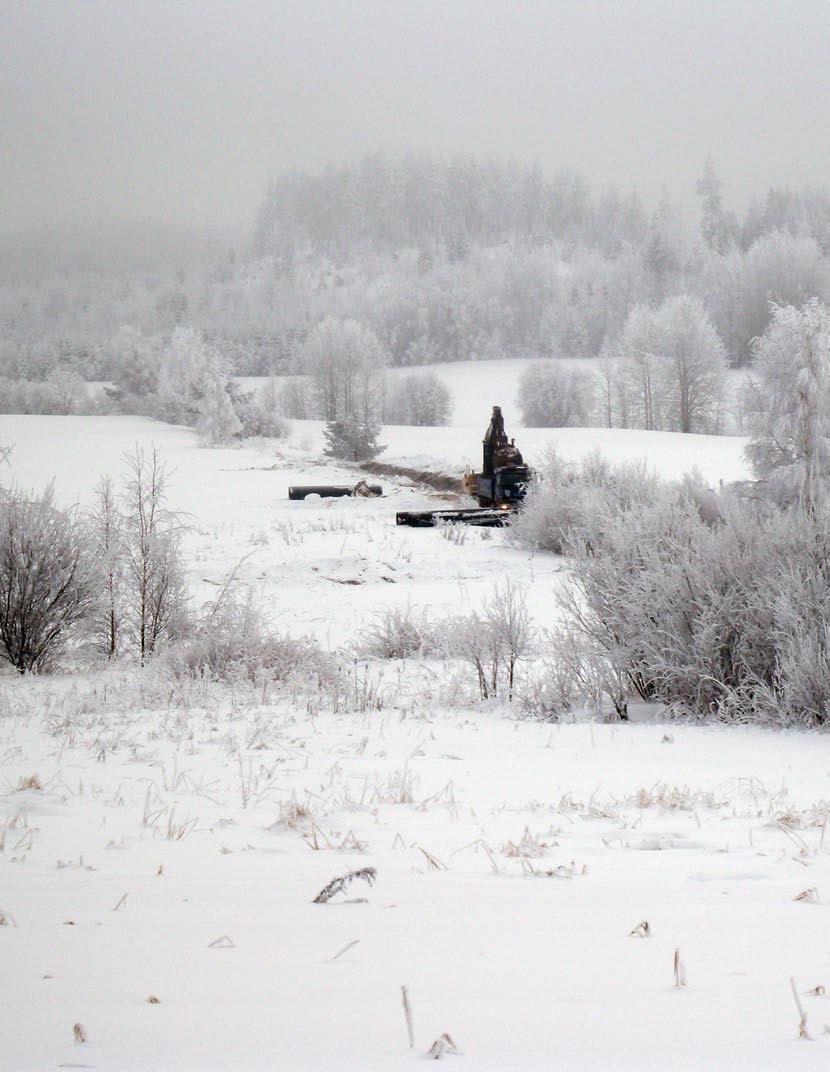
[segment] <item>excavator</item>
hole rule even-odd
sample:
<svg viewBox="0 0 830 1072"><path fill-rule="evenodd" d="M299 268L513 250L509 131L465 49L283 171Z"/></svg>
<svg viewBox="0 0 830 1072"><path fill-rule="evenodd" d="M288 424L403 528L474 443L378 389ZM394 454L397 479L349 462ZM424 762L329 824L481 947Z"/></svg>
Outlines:
<svg viewBox="0 0 830 1072"><path fill-rule="evenodd" d="M441 509L429 511L403 511L396 514L396 524L417 527L432 527L441 522L451 522L483 526L498 526L506 523L510 510L518 506L524 497L533 475L532 469L526 464L514 440L507 438L501 408L494 405L490 422L483 440L483 455L481 472L474 472L468 468L463 475L462 482L465 493L478 500L478 508L458 509Z"/></svg>

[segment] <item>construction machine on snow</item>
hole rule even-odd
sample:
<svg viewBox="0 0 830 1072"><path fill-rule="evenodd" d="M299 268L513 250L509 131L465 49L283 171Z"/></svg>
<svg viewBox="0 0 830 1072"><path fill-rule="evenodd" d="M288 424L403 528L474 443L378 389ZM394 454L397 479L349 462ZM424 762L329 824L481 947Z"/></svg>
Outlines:
<svg viewBox="0 0 830 1072"><path fill-rule="evenodd" d="M500 406L494 406L490 423L483 439L483 459L481 472L473 472L468 468L462 479L464 491L478 501L478 508L458 509L441 509L430 511L403 511L396 515L397 524L418 527L431 527L440 522L452 522L484 526L503 525L506 521L510 510L519 505L532 478L532 469L526 465L514 440L509 440L505 432L503 417Z"/></svg>

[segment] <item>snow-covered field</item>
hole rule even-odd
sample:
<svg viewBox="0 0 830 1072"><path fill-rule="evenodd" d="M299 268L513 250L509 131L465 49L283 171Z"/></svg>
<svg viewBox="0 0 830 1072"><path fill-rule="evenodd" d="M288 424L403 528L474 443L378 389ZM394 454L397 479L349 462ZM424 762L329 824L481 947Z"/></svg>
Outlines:
<svg viewBox="0 0 830 1072"><path fill-rule="evenodd" d="M377 1070L410 1068L445 1031L463 1052L445 1060L475 1070L818 1069L830 1059L830 1006L822 988L830 986L830 840L824 837L830 797L830 748L824 735L662 724L649 712L635 725L535 724L492 706L454 708L440 700L395 702L397 665L366 669L385 697L381 711L332 714L282 699L261 706L249 696L195 691L188 708L171 697L145 711L123 702L122 671L42 680L0 679L0 1068L16 1072L64 1067L110 1070L201 1069ZM443 501L425 488L384 479L384 499L287 502L290 483L353 482L356 473L316 459L318 427L297 424L288 443L201 450L191 432L135 418L1 417L0 442L15 443L11 476L22 487L42 487L53 475L58 501L87 503L100 473L119 474L121 452L155 443L171 468L170 505L191 515L185 547L194 595L207 600L236 562L283 627L340 649L381 606L426 607L437 613L477 607L507 575L525 588L537 624L551 624L554 590L564 577L562 560L508 548L502 531L468 530L458 543L439 531L397 529L393 512ZM572 458L600 447L616 460L643 456L669 476L697 465L711 482L745 475L741 440L582 430L522 434L519 443L532 462L552 439ZM471 430L386 429L387 458L452 470L478 458L481 421ZM327 905L312 900L332 878L363 867L377 870L374 885L357 880ZM799 1041L793 976L815 1041ZM399 988L409 987L416 1045L410 1050ZM675 949L688 985L675 988ZM629 933L646 920L650 937ZM76 1022L88 1041L73 1041Z"/></svg>

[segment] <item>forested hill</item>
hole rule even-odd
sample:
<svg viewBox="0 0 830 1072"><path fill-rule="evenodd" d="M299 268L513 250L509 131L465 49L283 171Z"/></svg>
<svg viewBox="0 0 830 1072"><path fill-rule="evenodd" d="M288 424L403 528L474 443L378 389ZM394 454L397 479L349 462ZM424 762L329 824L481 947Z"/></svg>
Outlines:
<svg viewBox="0 0 830 1072"><path fill-rule="evenodd" d="M573 172L545 175L538 167L471 159L446 162L412 157L393 162L375 154L351 166L333 167L316 174L293 172L274 179L257 213L251 239L223 257L160 268L45 274L33 281L7 270L0 286L0 377L38 380L67 365L85 378L108 379L120 359L117 341L121 327L135 328L164 346L175 326L195 327L220 346L239 373L256 374L289 370L308 332L327 316L355 319L374 331L393 366L502 357L593 356L618 337L631 310L640 304L655 308L668 296L686 293L701 300L735 366L750 359L749 343L766 329L771 302L800 304L810 297L830 300L830 194L826 191L772 189L738 216L727 210L715 169L708 164L697 184L701 213L692 220L667 193L656 206L645 206L635 192L595 189Z"/></svg>

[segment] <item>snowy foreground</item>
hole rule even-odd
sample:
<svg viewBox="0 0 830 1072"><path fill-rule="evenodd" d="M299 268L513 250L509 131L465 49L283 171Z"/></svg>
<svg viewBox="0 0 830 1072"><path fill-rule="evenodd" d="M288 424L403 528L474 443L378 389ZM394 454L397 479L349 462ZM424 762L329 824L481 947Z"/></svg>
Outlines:
<svg viewBox="0 0 830 1072"><path fill-rule="evenodd" d="M830 864L824 839L830 771L827 741L813 736L659 726L543 725L510 721L493 713L306 717L301 710L193 710L85 717L69 698L51 709L57 736L45 736L41 719L6 714L2 727L5 842L1 908L14 918L3 930L2 1032L5 1069L397 1069L409 1067L444 1030L463 1048L459 1063L472 1069L825 1068L830 1054L830 1004L825 996L802 996L813 1042L796 1040L798 1018L788 979L803 992L830 983L826 937ZM378 871L374 886L357 880L327 905L311 902L333 877L368 866ZM400 986L410 988L416 1045L409 1050ZM674 988L673 957L678 947L688 986ZM84 1027L87 1045L73 1043L73 1024ZM652 936L629 935L644 920ZM14 788L35 776L42 789Z"/></svg>
<svg viewBox="0 0 830 1072"><path fill-rule="evenodd" d="M363 668L384 700L382 710L364 714L315 713L313 705L195 688L186 705L178 694L139 709L122 671L31 682L0 676L0 1068L12 1072L74 1067L108 1070L204 1069L377 1070L410 1068L445 1031L463 1052L449 1063L474 1070L818 1069L830 1061L830 944L829 742L823 735L650 723L548 725L519 720L503 707L453 707L430 682L430 668L386 663ZM326 648L343 649L380 606L426 607L435 613L475 608L507 574L526 588L533 619L547 625L566 563L506 547L504 532L470 531L458 543L444 532L396 529L393 511L445 501L403 479L384 481L384 499L287 502L290 483L353 482L355 472L315 461L315 428L298 426L290 443L226 450L200 450L191 433L135 418L0 418L0 441L15 443L13 478L23 487L42 487L53 474L59 502L87 502L98 474L119 474L119 455L137 442L157 444L173 469L170 505L191 515L185 547L194 596L209 600L233 565L292 633L313 633ZM739 440L576 431L558 437L572 457L601 445L618 459L648 448L651 462L671 475L698 462L709 480L743 474ZM392 457L430 456L430 429L386 434ZM374 884L358 879L324 905L313 900L333 878L364 868L376 869ZM458 429L443 445L450 463L470 448L469 435ZM813 1041L799 1040L793 977ZM415 1045L409 1047L400 986L411 998ZM421 701L395 694L399 673L408 688L422 675Z"/></svg>

